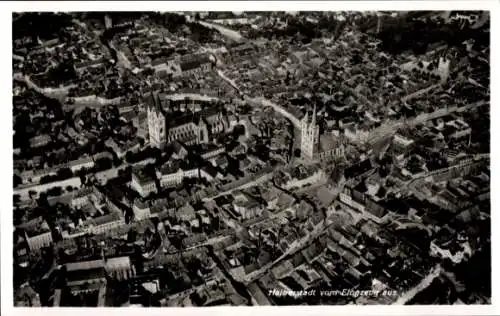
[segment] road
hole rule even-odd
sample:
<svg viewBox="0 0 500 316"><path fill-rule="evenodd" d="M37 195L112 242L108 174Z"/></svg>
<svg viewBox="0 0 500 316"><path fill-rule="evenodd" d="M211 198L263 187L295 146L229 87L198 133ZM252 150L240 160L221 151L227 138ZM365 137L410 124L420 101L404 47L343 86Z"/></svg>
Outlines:
<svg viewBox="0 0 500 316"><path fill-rule="evenodd" d="M410 301L412 299L420 292L426 288L433 282L435 278L439 277L442 271L441 265L437 265L430 271L428 275L421 280L421 282L400 296L392 305L404 305Z"/></svg>
<svg viewBox="0 0 500 316"><path fill-rule="evenodd" d="M305 236L299 241L295 247L291 247L284 252L281 256L272 262L269 263L257 270L251 273L244 276L242 280L237 280L246 284L253 282L259 278L282 260L290 255L292 255L301 250L305 247L313 240L323 233L326 227L324 222L318 226L309 234Z"/></svg>
<svg viewBox="0 0 500 316"><path fill-rule="evenodd" d="M485 105L490 103L488 101L481 101L470 104L461 107L451 108L447 110L439 109L426 115L420 115L407 121L406 124L413 127L415 126L437 118L442 117L455 112L461 112ZM378 128L372 132L372 136L368 139L368 143L372 145L377 143L381 141L387 137L391 137L395 134L397 130L405 125L405 122L401 121L397 121L395 122L389 122Z"/></svg>
<svg viewBox="0 0 500 316"><path fill-rule="evenodd" d="M52 188L56 187L60 187L63 189L68 186L77 187L78 189L81 185L80 177L74 177L65 180L59 181L43 184L33 185L17 189L14 190L14 195L20 195L21 200L29 200L29 192L34 191L39 193L44 192Z"/></svg>
<svg viewBox="0 0 500 316"><path fill-rule="evenodd" d="M267 181L269 176L273 174L270 172L262 175L258 178L250 181L234 188L223 192L218 193L217 195L203 198L202 200L205 201L211 200L221 196L226 195L234 191L243 189L258 185L259 184L264 182Z"/></svg>
<svg viewBox="0 0 500 316"><path fill-rule="evenodd" d="M205 21L198 21L198 23L206 27L210 28L215 29L221 33L223 35L232 40L239 42L243 40L244 40L243 36L238 32L217 24L210 23Z"/></svg>
<svg viewBox="0 0 500 316"><path fill-rule="evenodd" d="M240 93L247 102L256 106L269 107L273 108L276 112L282 115L287 118L300 133L301 127L300 120L281 106L278 105L266 98L261 96L259 97L251 97L246 94L243 94L235 82L226 76L221 70L217 70L217 75L224 80Z"/></svg>

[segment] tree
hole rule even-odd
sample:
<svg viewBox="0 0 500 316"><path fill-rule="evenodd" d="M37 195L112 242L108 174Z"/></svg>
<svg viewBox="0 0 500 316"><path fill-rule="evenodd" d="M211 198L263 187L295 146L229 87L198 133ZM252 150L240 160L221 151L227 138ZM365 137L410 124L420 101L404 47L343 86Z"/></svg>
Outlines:
<svg viewBox="0 0 500 316"><path fill-rule="evenodd" d="M69 168L62 168L57 171L57 176L58 180L64 180L72 177L73 175L73 173L71 169Z"/></svg>
<svg viewBox="0 0 500 316"><path fill-rule="evenodd" d="M52 188L47 191L47 195L52 196L58 196L62 194L62 188L58 186Z"/></svg>
<svg viewBox="0 0 500 316"><path fill-rule="evenodd" d="M34 196L36 196L37 192L38 191L30 190L29 190L28 194L29 192L29 197L32 198Z"/></svg>

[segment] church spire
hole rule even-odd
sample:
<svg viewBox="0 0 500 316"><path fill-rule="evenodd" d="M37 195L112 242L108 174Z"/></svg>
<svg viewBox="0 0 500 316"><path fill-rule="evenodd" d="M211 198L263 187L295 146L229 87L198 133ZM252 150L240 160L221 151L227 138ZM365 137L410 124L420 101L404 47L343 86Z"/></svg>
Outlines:
<svg viewBox="0 0 500 316"><path fill-rule="evenodd" d="M316 123L316 103L314 106L313 112L312 119L311 123L312 127L315 127Z"/></svg>

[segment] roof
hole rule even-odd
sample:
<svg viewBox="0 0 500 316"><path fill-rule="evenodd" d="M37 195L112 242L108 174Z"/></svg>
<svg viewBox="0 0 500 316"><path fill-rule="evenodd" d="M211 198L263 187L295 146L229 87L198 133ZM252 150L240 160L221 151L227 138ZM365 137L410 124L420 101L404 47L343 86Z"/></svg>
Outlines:
<svg viewBox="0 0 500 316"><path fill-rule="evenodd" d="M318 189L317 194L316 194L321 203L325 206L327 206L331 204L335 197L335 195L329 190L324 186L322 186Z"/></svg>
<svg viewBox="0 0 500 316"><path fill-rule="evenodd" d="M193 123L198 124L202 118L203 119L211 118L214 116L219 116L220 112L216 107L210 107L212 108L205 109L194 113L189 110L186 114L178 115L169 115L169 127L172 128L184 125L189 123Z"/></svg>
<svg viewBox="0 0 500 316"><path fill-rule="evenodd" d="M201 169L208 174L213 177L215 177L217 175L218 171L212 166L210 165L208 165L201 168Z"/></svg>
<svg viewBox="0 0 500 316"><path fill-rule="evenodd" d="M292 196L284 192L282 192L279 197L278 200L278 206L284 208L289 207L295 202L295 198Z"/></svg>
<svg viewBox="0 0 500 316"><path fill-rule="evenodd" d="M96 260L79 262L67 263L65 266L67 271L87 270L99 268L103 268L105 266L104 264L104 260L100 259L101 260Z"/></svg>
<svg viewBox="0 0 500 316"><path fill-rule="evenodd" d="M112 213L110 214L98 217L92 220L93 224L96 226L102 225L108 223L120 220L120 216L116 213Z"/></svg>
<svg viewBox="0 0 500 316"><path fill-rule="evenodd" d="M120 117L122 117L126 122L130 122L131 121L138 116L136 112L132 110L121 114Z"/></svg>
<svg viewBox="0 0 500 316"><path fill-rule="evenodd" d="M320 152L329 151L341 145L341 141L338 138L331 134L321 134L319 140Z"/></svg>
<svg viewBox="0 0 500 316"><path fill-rule="evenodd" d="M161 166L160 172L164 175L171 174L175 173L181 169L181 163L179 160L175 160L170 162L168 162Z"/></svg>
<svg viewBox="0 0 500 316"><path fill-rule="evenodd" d="M366 159L359 163L346 169L345 168L344 174L346 178L350 178L358 176L372 169L372 165L370 160Z"/></svg>
<svg viewBox="0 0 500 316"><path fill-rule="evenodd" d="M164 64L168 63L166 62L168 61L162 58L158 58L160 59L155 59L155 60L151 62L151 66L156 66Z"/></svg>
<svg viewBox="0 0 500 316"><path fill-rule="evenodd" d="M50 228L47 222L41 216L20 225L18 227L24 230L28 236L28 237L32 237L40 235L46 233L50 232Z"/></svg>
<svg viewBox="0 0 500 316"><path fill-rule="evenodd" d="M210 63L210 59L208 55L198 55L196 56L190 56L184 60L183 59L180 63L180 67L182 71L185 71L197 68L201 66L203 64Z"/></svg>
<svg viewBox="0 0 500 316"><path fill-rule="evenodd" d="M130 258L127 256L122 256L124 257L119 257L111 258L107 259L106 262L105 267L106 265L106 270L114 270L121 269L130 268L131 264Z"/></svg>
<svg viewBox="0 0 500 316"><path fill-rule="evenodd" d="M151 176L147 174L141 169L137 169L133 171L133 175L136 179L136 181L140 184L145 184L154 181L154 178Z"/></svg>

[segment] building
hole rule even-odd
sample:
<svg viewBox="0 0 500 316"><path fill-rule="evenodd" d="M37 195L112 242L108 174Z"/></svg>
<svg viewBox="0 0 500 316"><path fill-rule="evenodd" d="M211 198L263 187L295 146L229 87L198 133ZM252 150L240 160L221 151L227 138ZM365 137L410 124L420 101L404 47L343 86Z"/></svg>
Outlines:
<svg viewBox="0 0 500 316"><path fill-rule="evenodd" d="M157 192L155 180L153 177L147 174L141 169L137 169L132 172L132 176L131 187L143 197L147 197L149 194Z"/></svg>
<svg viewBox="0 0 500 316"><path fill-rule="evenodd" d="M105 262L102 260L97 260L80 262L68 263L64 265L64 275L66 283L64 287L56 290L54 294L53 306L57 307L61 306L72 305L75 299L81 300L82 302L93 302L87 307L101 307L105 306L106 298L107 281L106 276Z"/></svg>
<svg viewBox="0 0 500 316"><path fill-rule="evenodd" d="M105 25L106 29L108 29L112 28L113 22L112 24L112 19L109 15L105 15Z"/></svg>
<svg viewBox="0 0 500 316"><path fill-rule="evenodd" d="M181 184L185 178L200 178L200 168L182 168L178 160L173 162L167 162L161 169L157 174L158 178L160 179L160 183L161 187L166 187L175 186Z"/></svg>
<svg viewBox="0 0 500 316"><path fill-rule="evenodd" d="M41 217L38 217L18 227L24 229L25 233L26 241L31 252L32 251L37 251L52 244L52 234L47 222Z"/></svg>
<svg viewBox="0 0 500 316"><path fill-rule="evenodd" d="M183 58L180 62L180 68L182 76L188 76L202 73L210 71L212 66L212 62L209 55L205 54L200 55L188 56Z"/></svg>
<svg viewBox="0 0 500 316"><path fill-rule="evenodd" d="M51 141L51 137L48 135L45 134L43 135L36 136L30 139L30 146L34 148L39 147L45 146L46 145Z"/></svg>
<svg viewBox="0 0 500 316"><path fill-rule="evenodd" d="M441 235L441 238L437 238L430 243L430 253L432 256L439 257L443 259L448 259L457 264L465 260L465 261L472 256L472 250L468 242L460 243L457 241L456 236L447 235L449 236Z"/></svg>
<svg viewBox="0 0 500 316"><path fill-rule="evenodd" d="M140 201L138 198L137 200L135 200L132 208L134 213L134 217L136 221L139 221L143 219L149 218L151 215L151 210L149 204L145 202Z"/></svg>
<svg viewBox="0 0 500 316"><path fill-rule="evenodd" d="M71 202L71 206L75 208L80 208L84 205L89 201L89 197L93 192L93 188L84 188L84 189L77 191L73 194Z"/></svg>
<svg viewBox="0 0 500 316"><path fill-rule="evenodd" d="M152 94L150 100L153 101L148 104L147 113L147 117L149 137L150 142L151 146L159 148L163 148L165 146L166 142L167 129L166 128L166 114L160 102L158 94Z"/></svg>
<svg viewBox="0 0 500 316"><path fill-rule="evenodd" d="M79 170L84 168L88 169L94 167L95 164L93 158L91 157L86 157L76 160L73 161L69 163L69 167L73 173Z"/></svg>
<svg viewBox="0 0 500 316"><path fill-rule="evenodd" d="M336 137L333 133L328 133L320 135L319 131L319 127L316 122L316 107L315 105L310 123L308 112L301 121L301 155L303 159L309 160L324 160L335 157L342 157L345 153L345 142L343 138Z"/></svg>
<svg viewBox="0 0 500 316"><path fill-rule="evenodd" d="M165 103L160 98L158 94L152 94L148 100L148 124L149 138L151 145L158 148L162 148L168 143L176 141L189 145L192 144L207 143L210 137L225 132L228 124L224 116L219 110L212 108L195 112L189 110L180 116L173 114L167 116L166 112L163 107Z"/></svg>
<svg viewBox="0 0 500 316"><path fill-rule="evenodd" d="M87 222L89 226L91 232L97 235L102 234L110 230L120 227L125 224L124 220L119 214L115 213L110 214L98 217Z"/></svg>
<svg viewBox="0 0 500 316"><path fill-rule="evenodd" d="M233 203L234 210L239 214L242 220L246 220L261 216L263 212L264 208L260 204L258 201L251 197L244 194L235 195L235 199Z"/></svg>
<svg viewBox="0 0 500 316"><path fill-rule="evenodd" d="M316 106L315 104L312 117L310 123L309 121L308 112L301 121L301 153L302 157L308 160L314 160L314 151L315 147L319 141L319 127L316 123Z"/></svg>
<svg viewBox="0 0 500 316"><path fill-rule="evenodd" d="M135 267L131 263L130 257L126 256L122 257L109 258L105 260L105 271L107 272L108 276L119 281L126 280L130 279L131 277L135 276L136 272Z"/></svg>
<svg viewBox="0 0 500 316"><path fill-rule="evenodd" d="M39 294L27 283L25 283L18 289L20 290L15 291L15 306L18 307L41 307L41 303Z"/></svg>

